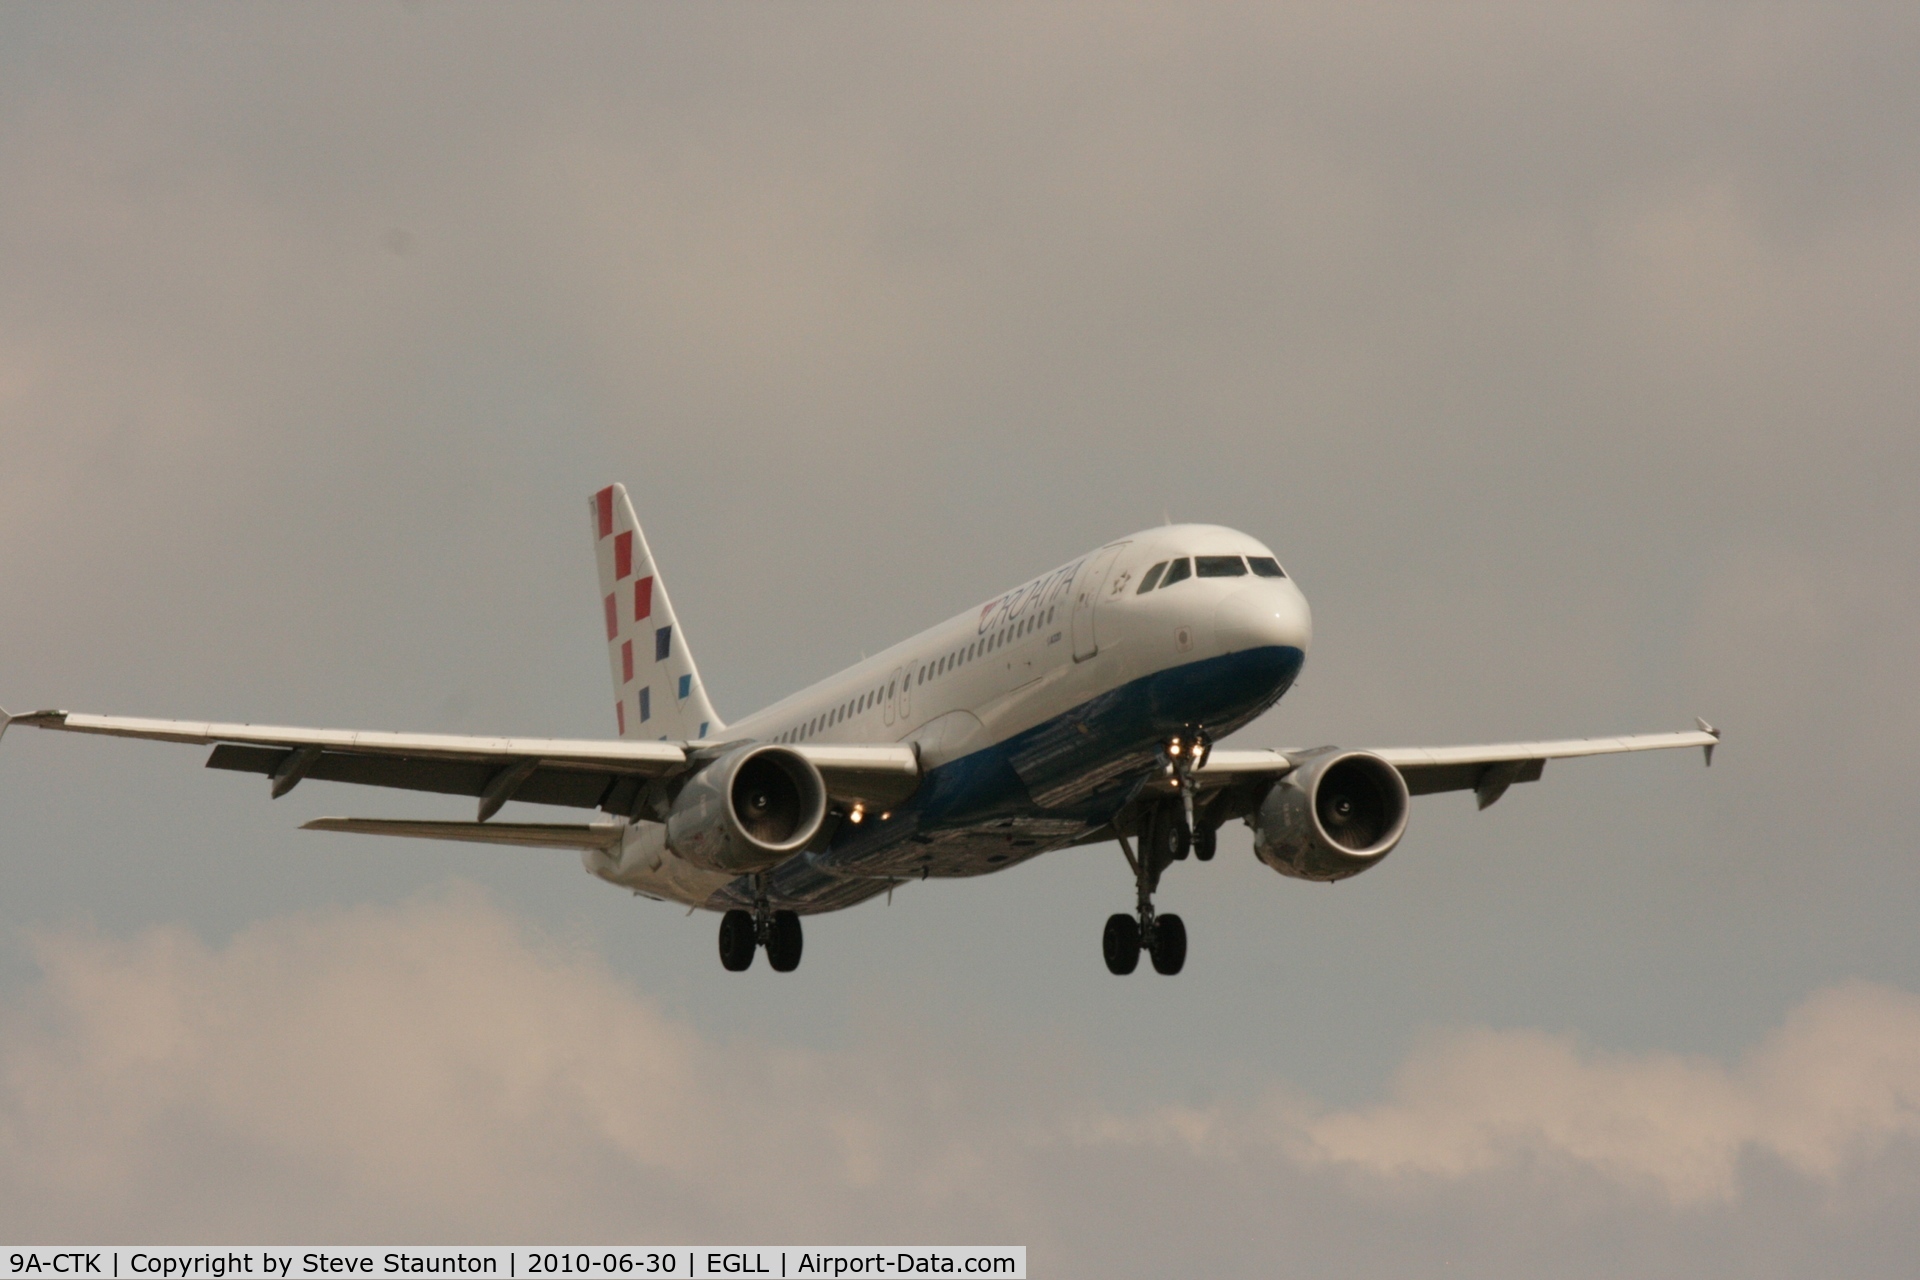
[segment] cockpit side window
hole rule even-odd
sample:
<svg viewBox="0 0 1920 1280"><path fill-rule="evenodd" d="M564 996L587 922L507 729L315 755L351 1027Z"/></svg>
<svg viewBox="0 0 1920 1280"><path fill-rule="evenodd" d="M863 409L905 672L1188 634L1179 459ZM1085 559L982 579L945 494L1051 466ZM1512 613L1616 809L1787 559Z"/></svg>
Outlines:
<svg viewBox="0 0 1920 1280"><path fill-rule="evenodd" d="M1242 558L1237 555L1196 556L1197 576L1205 578L1244 576L1247 572L1246 566Z"/></svg>
<svg viewBox="0 0 1920 1280"><path fill-rule="evenodd" d="M1154 588L1167 566L1167 562L1163 561L1152 566L1144 575L1136 594L1144 594Z"/></svg>
<svg viewBox="0 0 1920 1280"><path fill-rule="evenodd" d="M1247 561L1255 574L1261 577L1282 578L1286 576L1283 570L1274 557L1268 556L1262 556L1258 557L1250 556Z"/></svg>
<svg viewBox="0 0 1920 1280"><path fill-rule="evenodd" d="M1190 562L1184 557L1171 562L1163 579L1159 585L1163 588L1167 587L1192 575Z"/></svg>

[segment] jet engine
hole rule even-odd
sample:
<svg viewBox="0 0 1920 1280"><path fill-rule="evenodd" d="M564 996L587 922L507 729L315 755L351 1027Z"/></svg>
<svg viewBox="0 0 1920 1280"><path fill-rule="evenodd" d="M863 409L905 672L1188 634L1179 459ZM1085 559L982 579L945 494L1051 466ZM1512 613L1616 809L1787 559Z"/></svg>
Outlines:
<svg viewBox="0 0 1920 1280"><path fill-rule="evenodd" d="M805 847L822 827L827 809L827 792L819 770L803 756L787 747L763 744L741 747L721 756L692 777L675 798L666 817L666 842L674 853L691 864L712 871L740 874L768 869Z"/></svg>
<svg viewBox="0 0 1920 1280"><path fill-rule="evenodd" d="M1353 876L1377 863L1395 847L1406 830L1410 795L1400 772L1379 756L1363 751L1330 751L1299 766L1272 786L1253 818L1255 855L1283 875L1318 881L1334 881Z"/></svg>

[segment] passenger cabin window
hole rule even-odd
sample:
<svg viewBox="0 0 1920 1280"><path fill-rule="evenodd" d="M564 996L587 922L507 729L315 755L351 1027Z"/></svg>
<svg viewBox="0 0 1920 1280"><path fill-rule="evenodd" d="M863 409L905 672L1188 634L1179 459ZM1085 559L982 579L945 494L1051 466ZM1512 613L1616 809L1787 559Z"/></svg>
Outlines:
<svg viewBox="0 0 1920 1280"><path fill-rule="evenodd" d="M1156 585L1167 566L1167 562L1163 561L1152 566L1144 575L1136 594L1144 594L1153 589Z"/></svg>
<svg viewBox="0 0 1920 1280"><path fill-rule="evenodd" d="M1275 578L1282 578L1286 576L1276 559L1270 556L1260 557L1251 557L1247 558L1254 574L1264 577Z"/></svg>
<svg viewBox="0 0 1920 1280"><path fill-rule="evenodd" d="M1190 563L1185 557L1171 562L1160 585L1164 589L1192 575Z"/></svg>
<svg viewBox="0 0 1920 1280"><path fill-rule="evenodd" d="M1216 556L1196 556L1197 577L1227 577L1244 576L1247 572L1246 566L1241 556Z"/></svg>

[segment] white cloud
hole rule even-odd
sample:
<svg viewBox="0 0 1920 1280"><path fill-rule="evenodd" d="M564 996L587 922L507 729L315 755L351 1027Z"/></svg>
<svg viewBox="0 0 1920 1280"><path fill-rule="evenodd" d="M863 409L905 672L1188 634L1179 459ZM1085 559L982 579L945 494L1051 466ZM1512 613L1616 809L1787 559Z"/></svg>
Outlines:
<svg viewBox="0 0 1920 1280"><path fill-rule="evenodd" d="M1569 1037L1474 1028L1437 1035L1408 1058L1384 1102L1347 1111L1317 1109L1277 1081L1251 1101L1127 1107L1098 1101L1079 1067L1043 1059L1008 1068L1003 1045L969 1052L916 1033L823 1054L756 1039L707 1039L584 954L547 946L473 891L426 901L261 921L218 948L174 927L116 939L82 927L41 932L29 944L44 976L0 1014L0 1231L18 1237L477 1238L904 1238L901 1234L1053 1240L1075 1232L1096 1186L1117 1169L1133 1170L1179 1205L1274 1185L1321 1197L1367 1194L1354 1178L1418 1198L1453 1186L1496 1196L1514 1170L1607 1184L1623 1204L1654 1201L1696 1216L1739 1204L1746 1160L1760 1152L1811 1185L1834 1188L1920 1129L1920 997L1860 982L1817 993L1734 1067L1671 1055L1586 1052Z"/></svg>
<svg viewBox="0 0 1920 1280"><path fill-rule="evenodd" d="M1735 1067L1664 1053L1632 1055L1583 1052L1574 1038L1531 1031L1469 1030L1439 1036L1411 1057L1398 1074L1391 1100L1374 1107L1319 1117L1306 1126L1308 1157L1354 1165L1379 1174L1459 1177L1538 1157L1580 1164L1619 1180L1655 1185L1678 1206L1737 1197L1742 1160L1755 1151L1775 1157L1804 1176L1830 1182L1893 1138L1920 1134L1920 997L1859 981L1817 993Z"/></svg>

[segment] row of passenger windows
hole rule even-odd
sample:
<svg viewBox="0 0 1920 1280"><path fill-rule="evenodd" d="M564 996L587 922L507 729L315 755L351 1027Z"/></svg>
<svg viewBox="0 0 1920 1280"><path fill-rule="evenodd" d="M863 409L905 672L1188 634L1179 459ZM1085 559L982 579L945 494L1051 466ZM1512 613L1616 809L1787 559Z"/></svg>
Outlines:
<svg viewBox="0 0 1920 1280"><path fill-rule="evenodd" d="M919 668L918 679L922 684L993 651L1012 641L1030 633L1038 627L1051 624L1055 613L1055 607L1050 607L1043 613L1034 614L1019 622L1010 624L990 635L949 653L941 658Z"/></svg>
<svg viewBox="0 0 1920 1280"><path fill-rule="evenodd" d="M1191 576L1204 578L1245 576L1250 570L1256 576L1278 578L1286 576L1274 557L1267 556L1212 555L1178 559L1156 563L1145 573L1136 594L1144 594L1158 587L1167 587Z"/></svg>
<svg viewBox="0 0 1920 1280"><path fill-rule="evenodd" d="M784 743L805 739L873 707L894 693L894 685L880 686L842 704L828 712L815 717L808 722L775 736L774 741Z"/></svg>
<svg viewBox="0 0 1920 1280"><path fill-rule="evenodd" d="M916 683L922 684L974 659L983 656L1053 620L1056 608L1049 608L1042 614L1034 614L1021 622L1008 625L991 635L950 653L909 673L901 683L902 688L911 689ZM807 739L877 705L895 695L895 685L891 683L875 689L803 724L775 736L774 742L787 743Z"/></svg>

